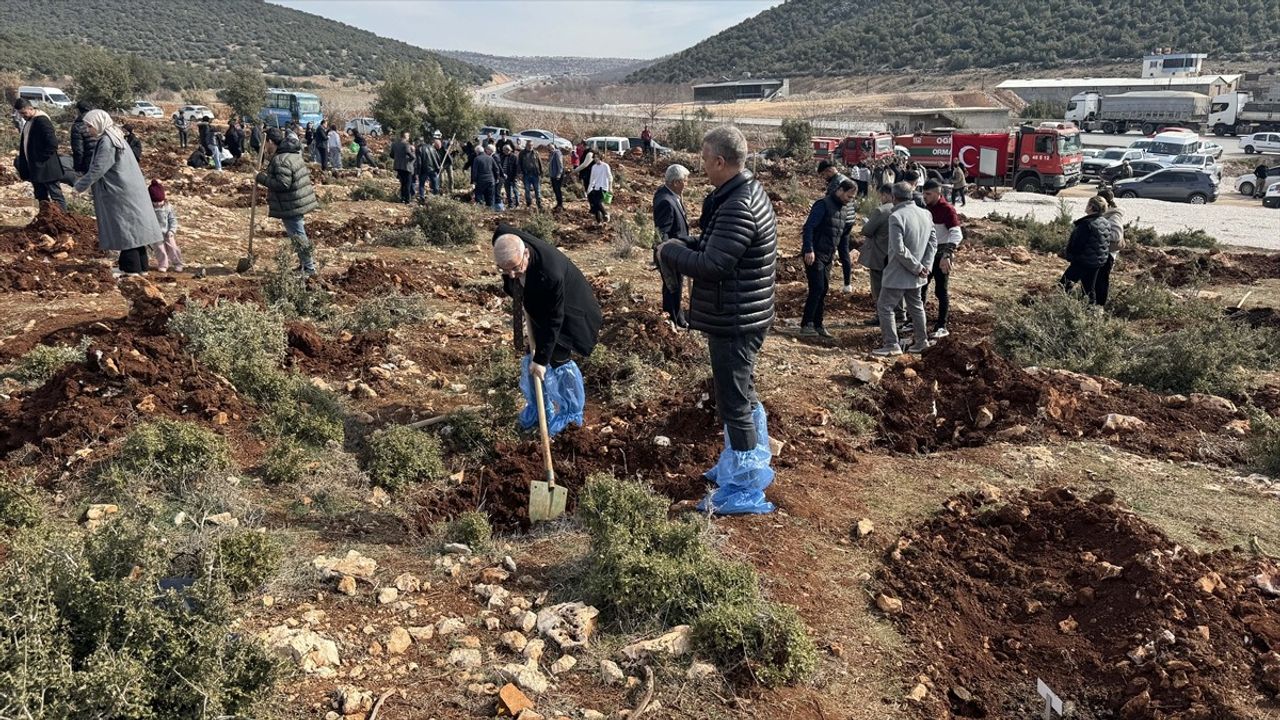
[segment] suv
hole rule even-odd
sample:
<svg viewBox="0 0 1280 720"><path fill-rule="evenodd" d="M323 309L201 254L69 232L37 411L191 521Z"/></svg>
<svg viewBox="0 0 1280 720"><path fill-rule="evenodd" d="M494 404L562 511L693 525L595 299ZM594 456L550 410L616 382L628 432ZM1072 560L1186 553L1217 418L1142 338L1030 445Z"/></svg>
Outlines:
<svg viewBox="0 0 1280 720"><path fill-rule="evenodd" d="M597 152L601 151L610 152L622 155L629 153L631 146L629 139L625 137L609 136L601 136L599 137L586 138L585 142L588 148Z"/></svg>
<svg viewBox="0 0 1280 720"><path fill-rule="evenodd" d="M1196 205L1201 205L1217 200L1218 186L1210 175L1198 169L1175 167L1158 171L1141 178L1135 178L1117 181L1114 186L1116 196L1122 198L1141 198L1185 202Z"/></svg>
<svg viewBox="0 0 1280 720"><path fill-rule="evenodd" d="M1201 153L1174 156L1171 160L1164 161L1166 166L1171 167L1191 167L1199 169L1214 176L1215 178L1220 179L1221 175L1221 166L1216 163L1212 157Z"/></svg>
<svg viewBox="0 0 1280 720"><path fill-rule="evenodd" d="M344 125L345 132L349 134L356 130L365 135L372 136L378 136L383 134L383 127L376 119L369 117L359 117L351 119Z"/></svg>
<svg viewBox="0 0 1280 720"><path fill-rule="evenodd" d="M1239 138L1239 143L1241 147L1246 154L1262 153L1267 152L1280 152L1280 133L1273 133L1257 133L1250 135L1244 135Z"/></svg>
<svg viewBox="0 0 1280 720"><path fill-rule="evenodd" d="M198 105L185 105L180 108L178 112L180 116L188 120L197 121L207 117L211 119L215 117L215 113L206 106Z"/></svg>
<svg viewBox="0 0 1280 720"><path fill-rule="evenodd" d="M1143 158L1143 151L1139 150L1115 147L1106 149L1101 155L1085 159L1082 164L1082 183L1091 180L1097 180L1103 176L1104 172L1119 167L1124 160L1134 161Z"/></svg>
<svg viewBox="0 0 1280 720"><path fill-rule="evenodd" d="M529 129L511 137L518 147L523 148L525 142L529 142L535 148L553 146L563 151L568 151L573 149L572 143L550 131L538 129Z"/></svg>
<svg viewBox="0 0 1280 720"><path fill-rule="evenodd" d="M1257 188L1257 178L1253 171L1239 176L1235 180L1235 182L1238 192L1249 197L1253 197ZM1267 179L1269 180L1273 178L1280 177L1280 165L1267 168Z"/></svg>
<svg viewBox="0 0 1280 720"><path fill-rule="evenodd" d="M142 100L137 100L129 111L129 115L136 116L158 118L162 118L164 114L161 108L148 101Z"/></svg>

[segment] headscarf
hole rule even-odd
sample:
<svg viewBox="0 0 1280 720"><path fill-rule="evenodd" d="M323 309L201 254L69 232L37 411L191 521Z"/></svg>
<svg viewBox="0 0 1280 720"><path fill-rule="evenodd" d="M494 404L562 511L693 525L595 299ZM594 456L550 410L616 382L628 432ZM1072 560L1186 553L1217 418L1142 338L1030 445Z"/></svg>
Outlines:
<svg viewBox="0 0 1280 720"><path fill-rule="evenodd" d="M99 109L94 109L85 114L84 121L87 125L95 129L99 137L105 136L118 149L122 149L126 146L124 135L108 113Z"/></svg>

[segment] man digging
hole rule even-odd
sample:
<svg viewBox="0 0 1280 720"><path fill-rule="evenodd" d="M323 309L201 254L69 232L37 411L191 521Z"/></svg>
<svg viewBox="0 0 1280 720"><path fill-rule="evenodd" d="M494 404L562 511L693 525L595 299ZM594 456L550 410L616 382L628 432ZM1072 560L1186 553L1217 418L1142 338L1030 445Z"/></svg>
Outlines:
<svg viewBox="0 0 1280 720"><path fill-rule="evenodd" d="M570 424L582 425L586 397L582 374L572 357L574 353L586 357L594 350L602 323L602 312L589 284L579 269L559 250L533 235L503 224L494 233L494 260L503 276L504 291L513 299L515 314L514 330L516 347L521 347L524 334L520 315L527 317L532 339L532 352L523 358L520 386L527 402L518 419L523 430L531 429L539 422L532 378L543 381L549 434L555 435Z"/></svg>

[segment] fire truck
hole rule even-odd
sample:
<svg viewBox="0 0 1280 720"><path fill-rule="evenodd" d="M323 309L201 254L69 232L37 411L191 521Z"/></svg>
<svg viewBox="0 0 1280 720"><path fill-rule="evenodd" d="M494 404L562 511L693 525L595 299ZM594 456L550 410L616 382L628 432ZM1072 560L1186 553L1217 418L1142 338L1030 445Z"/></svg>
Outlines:
<svg viewBox="0 0 1280 720"><path fill-rule="evenodd" d="M969 132L953 129L942 129L895 137L897 144L907 149L910 159L927 168L944 168L956 161L964 166L971 181L981 185L1010 187L1023 192L1041 192L1053 194L1079 183L1083 158L1079 130L1070 123L1045 122L1038 126L1025 125L1007 132Z"/></svg>
<svg viewBox="0 0 1280 720"><path fill-rule="evenodd" d="M811 138L815 158L836 160L847 166L855 165L860 162L867 162L893 156L894 150L894 138L889 132L857 132L844 138L818 137Z"/></svg>

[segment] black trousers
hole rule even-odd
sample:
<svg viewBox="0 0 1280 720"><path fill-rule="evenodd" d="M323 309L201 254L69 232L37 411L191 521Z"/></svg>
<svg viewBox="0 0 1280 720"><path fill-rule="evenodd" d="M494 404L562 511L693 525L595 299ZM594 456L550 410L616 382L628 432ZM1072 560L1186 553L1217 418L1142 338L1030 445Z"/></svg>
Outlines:
<svg viewBox="0 0 1280 720"><path fill-rule="evenodd" d="M966 187L953 187L951 194L950 202L954 205L958 204L963 205L967 204L966 191Z"/></svg>
<svg viewBox="0 0 1280 720"><path fill-rule="evenodd" d="M563 207L563 177L550 178L551 185L556 202L556 207L559 208Z"/></svg>
<svg viewBox="0 0 1280 720"><path fill-rule="evenodd" d="M1064 291L1069 291L1078 283L1088 300L1091 304L1099 304L1096 293L1096 282L1102 267L1087 267L1074 262L1069 265L1058 283Z"/></svg>
<svg viewBox="0 0 1280 720"><path fill-rule="evenodd" d="M181 128L177 129L179 139L180 147L185 149L188 145L188 130Z"/></svg>
<svg viewBox="0 0 1280 720"><path fill-rule="evenodd" d="M1109 254L1106 262L1098 271L1094 286L1095 298L1096 305L1105 306L1109 295L1110 275L1114 265L1114 258Z"/></svg>
<svg viewBox="0 0 1280 720"><path fill-rule="evenodd" d="M54 182L42 183L32 182L34 198L39 202L52 202L58 204L62 210L66 210L66 202L62 191L59 182Z"/></svg>
<svg viewBox="0 0 1280 720"><path fill-rule="evenodd" d="M400 185L400 194L401 202L406 204L410 203L413 197L413 173L407 170L397 170L397 175Z"/></svg>
<svg viewBox="0 0 1280 720"><path fill-rule="evenodd" d="M608 212L603 203L603 190L594 190L588 193L588 197L591 213L597 221L604 221L608 219Z"/></svg>
<svg viewBox="0 0 1280 720"><path fill-rule="evenodd" d="M949 314L949 273L943 273L939 265L943 259L953 257L950 250L945 254L940 250L935 256L931 272L925 284L921 289L921 299L927 302L929 286L933 284L938 306L937 313L937 319L935 327L940 329L946 327Z"/></svg>
<svg viewBox="0 0 1280 720"><path fill-rule="evenodd" d="M681 277L678 287L674 289L668 289L664 283L662 287L662 305L664 313L679 327L688 327L688 322L684 311L681 306L683 297L683 280Z"/></svg>
<svg viewBox="0 0 1280 720"><path fill-rule="evenodd" d="M707 335L717 411L726 427L732 449L739 451L754 450L758 440L752 416L753 408L759 401L754 388L753 373L756 359L765 339L766 331L732 335Z"/></svg>
<svg viewBox="0 0 1280 720"><path fill-rule="evenodd" d="M826 295L829 289L829 277L832 260L830 256L815 255L815 261L806 267L806 275L808 283L808 293L805 304L802 319L802 326L812 326L816 329L824 327L824 312Z"/></svg>
<svg viewBox="0 0 1280 720"><path fill-rule="evenodd" d="M137 273L146 272L148 265L146 246L141 246L128 250L120 251L119 262L119 269L125 273Z"/></svg>
<svg viewBox="0 0 1280 720"><path fill-rule="evenodd" d="M842 269L844 285L851 285L851 280L852 266L851 253L850 234L844 233L840 240L837 249L839 259ZM828 259L828 266L830 263L830 259Z"/></svg>

